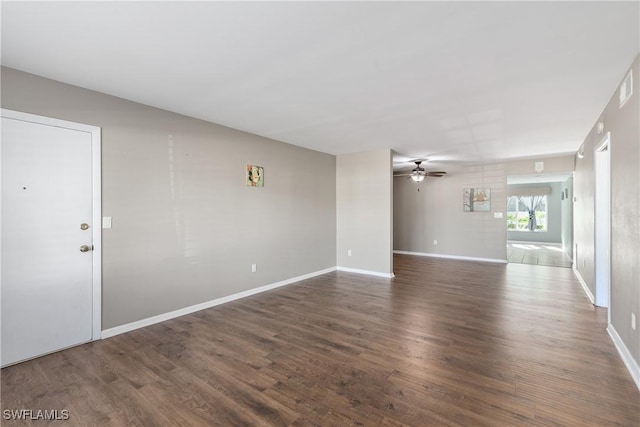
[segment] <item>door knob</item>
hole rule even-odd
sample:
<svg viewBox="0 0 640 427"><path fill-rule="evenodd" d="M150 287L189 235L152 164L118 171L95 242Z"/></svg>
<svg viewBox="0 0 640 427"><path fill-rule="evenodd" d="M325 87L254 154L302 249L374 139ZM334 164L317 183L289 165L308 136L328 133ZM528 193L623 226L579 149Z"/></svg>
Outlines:
<svg viewBox="0 0 640 427"><path fill-rule="evenodd" d="M83 223L80 225L80 229L83 230L87 230L89 227L89 225L85 223Z"/></svg>
<svg viewBox="0 0 640 427"><path fill-rule="evenodd" d="M86 245L82 245L80 248L80 251L83 252L88 252L90 249L90 247Z"/></svg>

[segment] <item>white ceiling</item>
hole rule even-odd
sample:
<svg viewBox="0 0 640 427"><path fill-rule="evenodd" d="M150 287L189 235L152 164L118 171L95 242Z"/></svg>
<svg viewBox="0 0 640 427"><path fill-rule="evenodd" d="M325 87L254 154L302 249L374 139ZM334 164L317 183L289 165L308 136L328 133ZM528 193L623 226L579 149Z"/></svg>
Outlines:
<svg viewBox="0 0 640 427"><path fill-rule="evenodd" d="M147 2L35 3L2 1L2 64L10 67L294 144L333 154L393 147L397 161L429 157L435 166L575 152L622 79L639 49L639 2Z"/></svg>

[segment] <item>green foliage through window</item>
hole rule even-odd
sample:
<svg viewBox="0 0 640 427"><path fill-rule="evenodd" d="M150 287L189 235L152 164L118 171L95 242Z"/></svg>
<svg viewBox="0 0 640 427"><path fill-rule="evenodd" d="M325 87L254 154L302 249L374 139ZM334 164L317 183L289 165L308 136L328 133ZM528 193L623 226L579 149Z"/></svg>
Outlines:
<svg viewBox="0 0 640 427"><path fill-rule="evenodd" d="M529 229L529 210L518 196L509 196L507 200L507 227L508 231L519 231L532 232ZM535 211L536 225L534 232L542 232L547 231L547 196L543 196Z"/></svg>

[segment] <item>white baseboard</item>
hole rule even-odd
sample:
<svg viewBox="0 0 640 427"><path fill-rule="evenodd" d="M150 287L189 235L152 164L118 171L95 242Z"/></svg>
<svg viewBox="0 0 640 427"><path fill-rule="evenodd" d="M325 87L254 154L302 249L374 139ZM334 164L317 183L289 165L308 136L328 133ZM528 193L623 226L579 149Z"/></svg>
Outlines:
<svg viewBox="0 0 640 427"><path fill-rule="evenodd" d="M615 329L612 324L608 324L607 330L626 367L630 373L638 389L640 390L640 366L635 360Z"/></svg>
<svg viewBox="0 0 640 427"><path fill-rule="evenodd" d="M572 269L573 269L574 273L582 286L584 291L592 304L595 304L595 299L592 293L586 283L584 279L574 265Z"/></svg>
<svg viewBox="0 0 640 427"><path fill-rule="evenodd" d="M147 318L126 324L107 329L102 331L102 339L111 337L168 320L229 302L297 282L331 272L335 271L337 267L331 267L326 269L299 276L289 279L234 294L187 307Z"/></svg>
<svg viewBox="0 0 640 427"><path fill-rule="evenodd" d="M336 270L339 271L354 273L374 276L386 278L392 278L396 276L392 273L385 273L373 271L359 269L344 267L336 267Z"/></svg>
<svg viewBox="0 0 640 427"><path fill-rule="evenodd" d="M392 252L395 254L401 254L419 256L450 259L460 260L475 261L484 262L501 263L506 264L507 260L491 258L470 257L464 256L446 255L442 254L428 253L416 252L395 250Z"/></svg>
<svg viewBox="0 0 640 427"><path fill-rule="evenodd" d="M507 240L507 244L520 244L541 245L548 245L553 246L562 247L562 243L560 242L554 242L534 241L514 240Z"/></svg>

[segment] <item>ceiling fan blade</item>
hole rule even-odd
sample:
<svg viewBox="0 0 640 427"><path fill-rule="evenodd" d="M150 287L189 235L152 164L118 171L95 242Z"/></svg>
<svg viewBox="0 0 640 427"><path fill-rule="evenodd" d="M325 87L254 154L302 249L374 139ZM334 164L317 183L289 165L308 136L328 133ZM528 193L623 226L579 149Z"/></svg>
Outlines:
<svg viewBox="0 0 640 427"><path fill-rule="evenodd" d="M447 172L441 171L434 171L432 172L427 172L426 175L428 176L437 177L441 177L447 174Z"/></svg>
<svg viewBox="0 0 640 427"><path fill-rule="evenodd" d="M411 173L404 173L400 174L396 174L392 175L395 177L399 177L410 176L413 174Z"/></svg>

